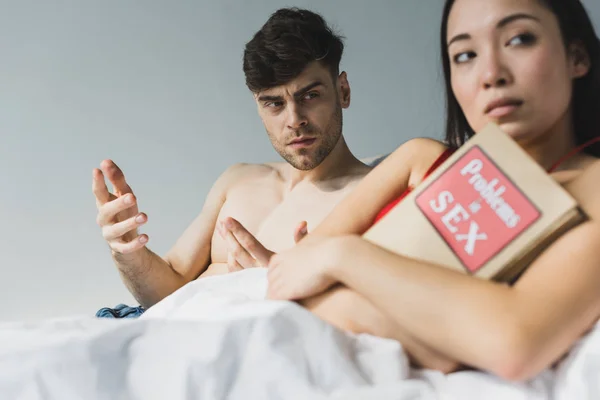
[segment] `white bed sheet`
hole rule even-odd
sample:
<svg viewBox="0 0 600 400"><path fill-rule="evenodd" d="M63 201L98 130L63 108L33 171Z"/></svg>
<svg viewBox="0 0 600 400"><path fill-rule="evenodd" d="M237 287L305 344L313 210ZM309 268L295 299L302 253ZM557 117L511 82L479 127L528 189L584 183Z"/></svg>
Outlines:
<svg viewBox="0 0 600 400"><path fill-rule="evenodd" d="M333 328L294 303L263 300L266 287L265 269L252 269L224 276L201 279L184 287L149 310L138 320L115 320L88 318L77 318L0 325L0 399L86 399L359 399L487 399L540 399L567 400L600 399L600 325L583 338L555 371L546 371L527 383L518 384L507 382L481 372L460 372L446 376L434 371L414 371L409 368L401 346L396 342L367 335L351 335Z"/></svg>

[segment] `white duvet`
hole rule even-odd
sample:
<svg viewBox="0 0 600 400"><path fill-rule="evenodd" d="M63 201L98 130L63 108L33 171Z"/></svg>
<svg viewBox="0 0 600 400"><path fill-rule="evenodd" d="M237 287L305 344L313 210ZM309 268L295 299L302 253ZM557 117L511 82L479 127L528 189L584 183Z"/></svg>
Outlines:
<svg viewBox="0 0 600 400"><path fill-rule="evenodd" d="M411 371L399 343L366 335L350 335L333 328L294 303L265 301L266 277L264 269L253 269L223 276L201 279L186 286L149 310L138 320L118 320L79 318L0 325L0 399L86 399L144 399L402 399L542 399L565 400L600 399L600 325L579 342L567 359L554 371L546 371L526 384L508 383L481 372L461 372L446 376L433 371Z"/></svg>

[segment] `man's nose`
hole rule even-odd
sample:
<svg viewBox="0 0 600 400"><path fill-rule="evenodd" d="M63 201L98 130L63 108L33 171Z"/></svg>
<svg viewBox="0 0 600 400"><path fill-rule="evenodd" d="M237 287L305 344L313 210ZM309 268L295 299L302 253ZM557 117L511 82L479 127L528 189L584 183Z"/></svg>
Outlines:
<svg viewBox="0 0 600 400"><path fill-rule="evenodd" d="M296 130L307 125L308 121L302 109L299 105L293 104L288 107L288 118L287 125L289 129Z"/></svg>

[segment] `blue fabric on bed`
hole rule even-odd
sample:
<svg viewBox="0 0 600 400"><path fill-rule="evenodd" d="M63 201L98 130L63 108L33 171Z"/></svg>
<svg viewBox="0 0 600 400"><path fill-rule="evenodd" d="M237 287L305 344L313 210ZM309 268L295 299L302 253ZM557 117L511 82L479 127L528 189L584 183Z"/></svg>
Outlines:
<svg viewBox="0 0 600 400"><path fill-rule="evenodd" d="M105 307L96 312L96 317L101 318L113 318L117 319L126 318L136 318L140 316L145 312L144 308L140 306L134 307L128 306L125 304L120 304L113 308Z"/></svg>

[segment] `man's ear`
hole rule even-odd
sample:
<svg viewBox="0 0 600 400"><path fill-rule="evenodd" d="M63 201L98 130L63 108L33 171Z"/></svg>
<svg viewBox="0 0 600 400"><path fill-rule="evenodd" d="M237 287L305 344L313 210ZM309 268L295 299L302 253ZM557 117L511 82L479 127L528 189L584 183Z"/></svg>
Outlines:
<svg viewBox="0 0 600 400"><path fill-rule="evenodd" d="M578 41L571 44L568 49L569 53L569 63L571 71L571 77L574 79L580 78L585 76L588 74L591 67L591 62L589 54L586 49L582 42Z"/></svg>
<svg viewBox="0 0 600 400"><path fill-rule="evenodd" d="M348 108L350 105L351 96L351 92L350 85L347 78L347 73L344 71L339 75L338 80L338 91L342 108Z"/></svg>

